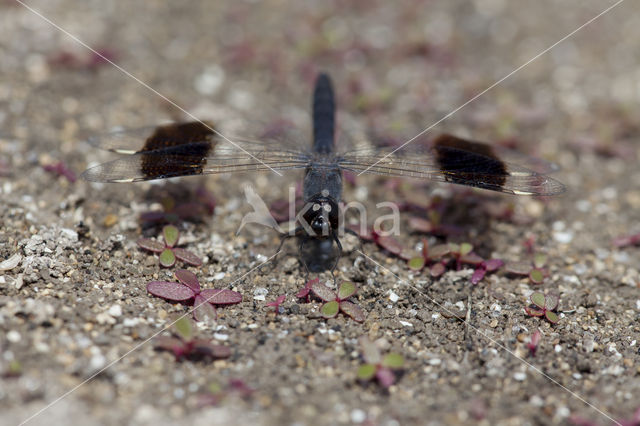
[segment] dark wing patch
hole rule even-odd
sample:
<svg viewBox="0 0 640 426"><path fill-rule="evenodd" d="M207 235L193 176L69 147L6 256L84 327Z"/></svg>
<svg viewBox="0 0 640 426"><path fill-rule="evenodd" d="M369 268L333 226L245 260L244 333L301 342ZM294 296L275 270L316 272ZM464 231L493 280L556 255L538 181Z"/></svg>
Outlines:
<svg viewBox="0 0 640 426"><path fill-rule="evenodd" d="M555 195L565 191L564 185L544 174L557 169L551 164L540 160L532 159L524 155L498 149L482 143L464 140L445 134L429 144L421 144L416 141L400 149L384 148L366 148L350 151L338 156L338 163L341 168L358 174L370 173L393 177L417 178L458 184L518 195ZM502 161L504 151L506 157L514 162Z"/></svg>
<svg viewBox="0 0 640 426"><path fill-rule="evenodd" d="M156 179L160 177L197 175L202 173L207 157L214 147L213 139L215 135L210 124L196 121L192 122L171 124L157 127L152 135L146 139L144 147L138 152L142 153L140 160L140 170L146 179ZM165 151L163 155L154 155L152 151L163 150L167 148L173 148Z"/></svg>
<svg viewBox="0 0 640 426"><path fill-rule="evenodd" d="M496 155L490 145L467 140L444 134L438 137L433 143L433 149L438 163L447 181L459 184L467 184L474 175L480 174L485 176L485 181L479 186L489 189L502 187L509 175L506 166Z"/></svg>
<svg viewBox="0 0 640 426"><path fill-rule="evenodd" d="M141 152L140 163L140 170L146 180L151 179L156 179L175 176L184 176L202 174L203 169L207 162L207 157L213 148L210 142L196 142L183 145L179 145L169 149L162 149L162 155L158 155L155 151L145 152ZM166 142L170 139L162 139Z"/></svg>
<svg viewBox="0 0 640 426"><path fill-rule="evenodd" d="M154 131L152 135L147 138L142 149L138 152L150 151L187 144L195 142L213 142L215 135L211 123L195 121L196 122L177 123L157 127ZM206 151L203 156L206 156Z"/></svg>

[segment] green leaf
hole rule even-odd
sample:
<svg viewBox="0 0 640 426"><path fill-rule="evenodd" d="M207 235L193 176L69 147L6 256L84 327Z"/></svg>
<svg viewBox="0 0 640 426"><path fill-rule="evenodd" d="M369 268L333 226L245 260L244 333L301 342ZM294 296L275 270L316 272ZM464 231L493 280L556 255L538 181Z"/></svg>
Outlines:
<svg viewBox="0 0 640 426"><path fill-rule="evenodd" d="M176 332L186 341L190 340L193 336L193 330L191 322L187 317L183 316L176 321L175 325Z"/></svg>
<svg viewBox="0 0 640 426"><path fill-rule="evenodd" d="M538 308L543 309L545 308L545 297L543 293L539 292L534 292L530 297L530 299L534 305L536 305Z"/></svg>
<svg viewBox="0 0 640 426"><path fill-rule="evenodd" d="M321 308L321 313L323 317L328 318L332 318L336 316L338 314L339 310L339 303L336 301L332 301L325 303Z"/></svg>
<svg viewBox="0 0 640 426"><path fill-rule="evenodd" d="M554 324L558 323L559 319L559 316L554 312L550 311L546 311L545 314L546 319L553 324Z"/></svg>
<svg viewBox="0 0 640 426"><path fill-rule="evenodd" d="M535 284L540 284L543 282L544 278L544 274L542 270L540 269L534 269L529 273L529 277L531 281Z"/></svg>
<svg viewBox="0 0 640 426"><path fill-rule="evenodd" d="M460 246L460 255L463 256L467 255L468 254L473 250L473 246L469 243L462 243Z"/></svg>
<svg viewBox="0 0 640 426"><path fill-rule="evenodd" d="M394 353L390 353L383 358L382 365L386 367L394 369L401 368L403 367L404 363L404 359L401 354Z"/></svg>
<svg viewBox="0 0 640 426"><path fill-rule="evenodd" d="M215 382L213 382L207 386L207 389L210 393L215 394L222 392L222 387L219 383Z"/></svg>
<svg viewBox="0 0 640 426"><path fill-rule="evenodd" d="M172 225L166 225L163 229L163 235L165 242L168 247L173 247L178 241L179 236L179 232L178 228Z"/></svg>
<svg viewBox="0 0 640 426"><path fill-rule="evenodd" d="M365 365L361 365L358 369L357 374L358 379L363 380L370 380L375 376L376 372L377 369L375 365L371 364L363 364Z"/></svg>
<svg viewBox="0 0 640 426"><path fill-rule="evenodd" d="M174 254L172 250L169 248L165 248L167 249L163 250L159 257L160 264L164 267L171 267L176 263L176 259Z"/></svg>
<svg viewBox="0 0 640 426"><path fill-rule="evenodd" d="M408 261L408 266L411 270L418 271L424 268L425 264L425 260L422 256L417 256L412 258Z"/></svg>
<svg viewBox="0 0 640 426"><path fill-rule="evenodd" d="M355 284L351 282L343 282L340 286L338 292L338 297L340 300L344 300L349 298L355 294L357 290L357 288Z"/></svg>
<svg viewBox="0 0 640 426"><path fill-rule="evenodd" d="M547 256L544 254L540 253L536 253L534 257L534 266L539 269L543 268L547 261Z"/></svg>

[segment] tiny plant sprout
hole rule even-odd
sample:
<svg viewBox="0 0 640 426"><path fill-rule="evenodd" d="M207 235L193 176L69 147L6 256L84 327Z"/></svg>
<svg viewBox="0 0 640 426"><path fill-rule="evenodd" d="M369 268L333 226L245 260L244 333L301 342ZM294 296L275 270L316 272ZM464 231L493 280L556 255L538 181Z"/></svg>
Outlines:
<svg viewBox="0 0 640 426"><path fill-rule="evenodd" d="M202 260L192 253L182 248L174 247L178 244L179 238L179 229L172 225L168 225L163 228L163 235L164 243L154 240L146 238L142 238L137 241L138 246L144 249L155 253L159 253L159 262L164 267L173 267L178 259L192 266L198 266L202 265Z"/></svg>
<svg viewBox="0 0 640 426"><path fill-rule="evenodd" d="M201 289L200 284L195 274L187 270L181 269L174 273L178 282L157 281L153 281L147 284L147 291L153 295L173 302L192 303L194 307L193 314L195 321L205 321L208 317L211 321L217 319L215 305L235 304L242 302L242 297L240 293L227 289Z"/></svg>
<svg viewBox="0 0 640 426"><path fill-rule="evenodd" d="M217 359L227 358L232 354L228 347L220 345L216 345L207 340L194 338L194 331L190 320L183 316L175 322L174 327L175 331L172 337L164 336L157 337L154 348L159 351L165 351L172 352L178 362L185 359L193 361L204 360L210 361Z"/></svg>
<svg viewBox="0 0 640 426"><path fill-rule="evenodd" d="M541 340L541 334L539 330L535 330L537 331L530 337L529 343L528 341L527 346L532 357L534 357L538 348L538 346Z"/></svg>
<svg viewBox="0 0 640 426"><path fill-rule="evenodd" d="M612 241L612 245L617 248L621 248L629 246L640 245L640 233L635 233L637 234L624 235L617 237Z"/></svg>
<svg viewBox="0 0 640 426"><path fill-rule="evenodd" d="M404 359L400 354L394 353L390 353L383 357L374 343L365 337L361 337L360 343L365 364L363 364L358 368L357 375L358 379L364 381L368 381L375 378L382 387L386 389L394 383L396 379L394 371L402 368L404 364Z"/></svg>
<svg viewBox="0 0 640 426"><path fill-rule="evenodd" d="M53 164L49 164L42 166L44 170L48 172L65 178L72 183L76 182L77 178L76 173L71 170L64 162L61 161Z"/></svg>
<svg viewBox="0 0 640 426"><path fill-rule="evenodd" d="M526 313L531 316L545 317L550 323L555 324L560 320L556 312L554 312L558 305L559 299L557 295L549 294L545 295L541 292L534 292L530 297L531 305L524 308Z"/></svg>
<svg viewBox="0 0 640 426"><path fill-rule="evenodd" d="M276 300L272 302L267 303L266 306L269 307L274 307L275 309L275 314L277 315L281 310L280 305L285 301L286 297L287 296L283 294L283 295L278 296Z"/></svg>
<svg viewBox="0 0 640 426"><path fill-rule="evenodd" d="M488 259L490 260L485 260L480 263L475 270L471 278L471 283L474 285L478 284L484 277L486 273L493 272L497 270L504 265L503 261L499 259Z"/></svg>
<svg viewBox="0 0 640 426"><path fill-rule="evenodd" d="M342 312L358 322L363 322L366 317L364 311L356 304L348 300L351 297L357 292L357 288L355 284L350 282L343 282L338 289L337 294L325 285L318 281L311 284L311 290L313 294L325 302L322 306L320 311L323 317L328 318L333 318L340 312Z"/></svg>
<svg viewBox="0 0 640 426"><path fill-rule="evenodd" d="M541 284L546 276L548 276L548 272L544 267L547 261L547 256L541 253L536 253L534 256L533 262L522 261L514 262L509 262L506 266L506 270L507 272L515 275L528 276L532 284Z"/></svg>

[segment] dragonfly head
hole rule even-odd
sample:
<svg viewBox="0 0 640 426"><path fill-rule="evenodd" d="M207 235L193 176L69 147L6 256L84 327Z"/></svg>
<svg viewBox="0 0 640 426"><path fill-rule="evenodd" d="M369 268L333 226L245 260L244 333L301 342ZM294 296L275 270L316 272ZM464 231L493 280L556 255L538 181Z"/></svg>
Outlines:
<svg viewBox="0 0 640 426"><path fill-rule="evenodd" d="M319 193L317 196L313 197L307 202L302 218L311 229L316 236L327 237L339 227L339 207L337 202L331 197Z"/></svg>

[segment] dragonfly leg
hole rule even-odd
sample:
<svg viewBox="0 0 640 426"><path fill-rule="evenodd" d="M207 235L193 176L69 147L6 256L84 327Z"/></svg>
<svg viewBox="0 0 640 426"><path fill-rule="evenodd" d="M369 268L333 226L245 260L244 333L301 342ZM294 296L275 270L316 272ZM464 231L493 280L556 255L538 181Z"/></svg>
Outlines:
<svg viewBox="0 0 640 426"><path fill-rule="evenodd" d="M338 237L338 236L337 232L332 232L332 237L334 241L335 241L338 248L338 253L336 257L336 259L332 268L331 267L331 272L334 283L335 285L336 283L335 271L338 265L338 263L342 255L342 249L343 251L342 245Z"/></svg>
<svg viewBox="0 0 640 426"><path fill-rule="evenodd" d="M307 263L306 263L302 254L303 247L305 243L308 239L306 236L302 238L301 239L299 246L299 256L300 262L304 265L305 271L305 281L309 281L310 270L309 269Z"/></svg>
<svg viewBox="0 0 640 426"><path fill-rule="evenodd" d="M273 256L271 260L271 268L266 272L272 272L275 267L277 263L277 257L279 253L280 253L285 242L290 238L297 235L299 231L303 230L302 226L298 228L296 228L293 234L289 233L282 233L280 236L280 242L275 254ZM264 264L259 268L263 271Z"/></svg>

